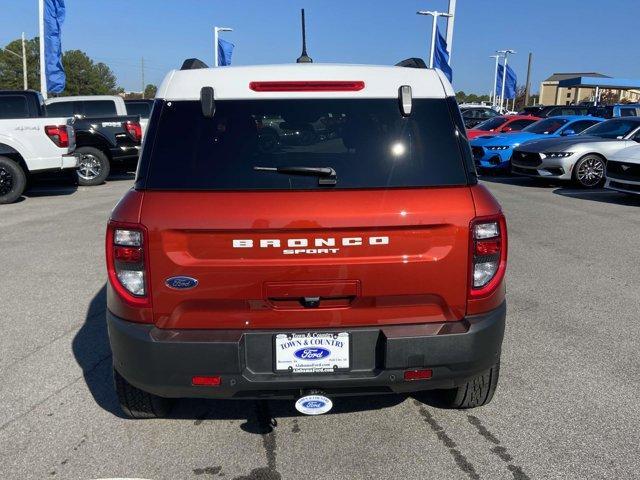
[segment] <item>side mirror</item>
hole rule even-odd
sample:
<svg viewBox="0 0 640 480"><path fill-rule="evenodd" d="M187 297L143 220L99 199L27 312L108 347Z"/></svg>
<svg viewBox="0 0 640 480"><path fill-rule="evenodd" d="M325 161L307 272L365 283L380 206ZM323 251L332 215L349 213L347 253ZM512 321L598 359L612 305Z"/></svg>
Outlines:
<svg viewBox="0 0 640 480"><path fill-rule="evenodd" d="M576 132L572 129L567 129L562 132L561 131L561 136L567 136L576 135Z"/></svg>

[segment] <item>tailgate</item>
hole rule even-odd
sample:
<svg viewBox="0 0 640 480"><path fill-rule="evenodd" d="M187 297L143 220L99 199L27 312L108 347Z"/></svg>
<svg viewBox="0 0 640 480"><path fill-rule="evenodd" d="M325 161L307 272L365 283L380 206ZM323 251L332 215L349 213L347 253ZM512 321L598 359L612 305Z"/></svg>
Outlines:
<svg viewBox="0 0 640 480"><path fill-rule="evenodd" d="M259 192L172 192L146 191L141 214L142 222L149 230L151 289L155 324L161 328L214 329L314 328L452 321L464 316L467 295L469 223L475 214L469 187L353 191ZM197 279L197 286L188 289L170 288L166 280L178 275Z"/></svg>

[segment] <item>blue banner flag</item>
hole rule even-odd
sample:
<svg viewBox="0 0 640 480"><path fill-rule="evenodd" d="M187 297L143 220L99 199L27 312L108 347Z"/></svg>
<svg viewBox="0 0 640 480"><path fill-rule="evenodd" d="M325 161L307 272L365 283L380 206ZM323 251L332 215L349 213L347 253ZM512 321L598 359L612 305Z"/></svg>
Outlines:
<svg viewBox="0 0 640 480"><path fill-rule="evenodd" d="M443 72L450 82L452 81L452 70L449 64L449 55L447 50L447 46L445 38L441 35L438 27L436 27L436 38L434 54L434 62L433 67L439 69Z"/></svg>
<svg viewBox="0 0 640 480"><path fill-rule="evenodd" d="M44 5L44 39L45 65L47 89L49 92L60 93L65 89L66 83L66 77L62 63L61 26L64 22L66 10L64 0L45 0Z"/></svg>
<svg viewBox="0 0 640 480"><path fill-rule="evenodd" d="M517 89L517 77L513 69L507 64L506 71L506 78L504 94L504 99L513 99L516 97ZM498 74L496 86L496 96L500 97L502 94L502 85L504 73L504 65L498 65Z"/></svg>
<svg viewBox="0 0 640 480"><path fill-rule="evenodd" d="M218 40L218 62L219 66L227 66L231 65L233 50L235 46L233 43L224 40L220 38Z"/></svg>

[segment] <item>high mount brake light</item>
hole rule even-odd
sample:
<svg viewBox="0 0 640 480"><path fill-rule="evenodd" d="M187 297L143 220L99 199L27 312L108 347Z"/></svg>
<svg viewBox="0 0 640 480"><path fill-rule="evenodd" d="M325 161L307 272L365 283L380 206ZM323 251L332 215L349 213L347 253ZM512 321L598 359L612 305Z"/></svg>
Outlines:
<svg viewBox="0 0 640 480"><path fill-rule="evenodd" d="M45 126L45 132L48 137L59 147L64 148L69 147L69 133L66 125L61 125L53 126L55 125Z"/></svg>
<svg viewBox="0 0 640 480"><path fill-rule="evenodd" d="M131 121L127 121L122 124L124 128L135 141L140 142L142 138L142 131L141 126L139 122Z"/></svg>
<svg viewBox="0 0 640 480"><path fill-rule="evenodd" d="M507 232L505 219L503 214L493 216L476 218L472 221L470 227L471 236L470 241L470 274L469 297L471 299L486 297L495 291L504 277L507 260Z"/></svg>
<svg viewBox="0 0 640 480"><path fill-rule="evenodd" d="M365 88L365 83L362 81L256 81L249 84L250 89L257 92L296 92L319 91L327 92L344 91L359 91Z"/></svg>
<svg viewBox="0 0 640 480"><path fill-rule="evenodd" d="M148 271L148 261L145 248L145 240L148 234L142 225L133 225L110 222L107 229L106 248L107 264L110 283L115 291L124 301L133 306L149 306L150 300L148 285L149 278Z"/></svg>

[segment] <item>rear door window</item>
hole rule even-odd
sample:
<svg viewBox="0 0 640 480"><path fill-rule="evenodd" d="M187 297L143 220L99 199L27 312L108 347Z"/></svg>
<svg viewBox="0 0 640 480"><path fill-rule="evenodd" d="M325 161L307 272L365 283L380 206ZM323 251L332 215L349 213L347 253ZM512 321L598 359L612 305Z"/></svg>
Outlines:
<svg viewBox="0 0 640 480"><path fill-rule="evenodd" d="M105 116L116 116L117 112L115 102L111 100L97 100L93 101L82 101L82 111L84 115L88 117Z"/></svg>
<svg viewBox="0 0 640 480"><path fill-rule="evenodd" d="M74 116L77 112L74 106L75 102L71 101L65 101L61 102L57 102L51 103L46 105L47 116L52 117L70 117Z"/></svg>
<svg viewBox="0 0 640 480"><path fill-rule="evenodd" d="M401 116L397 99L311 99L307 100L217 100L214 119L204 118L198 101L157 101L152 120L153 142L149 137L141 161L141 172L148 172L144 179L138 178L137 186L152 189L239 190L342 188L388 188L467 184L466 173L459 142L465 140L457 134L445 99L414 99L410 117ZM287 174L257 168L296 167L332 167L337 173L337 183L330 187L319 185L319 177Z"/></svg>
<svg viewBox="0 0 640 480"><path fill-rule="evenodd" d="M21 95L4 95L0 97L0 119L21 118L29 117L29 111L26 97Z"/></svg>

